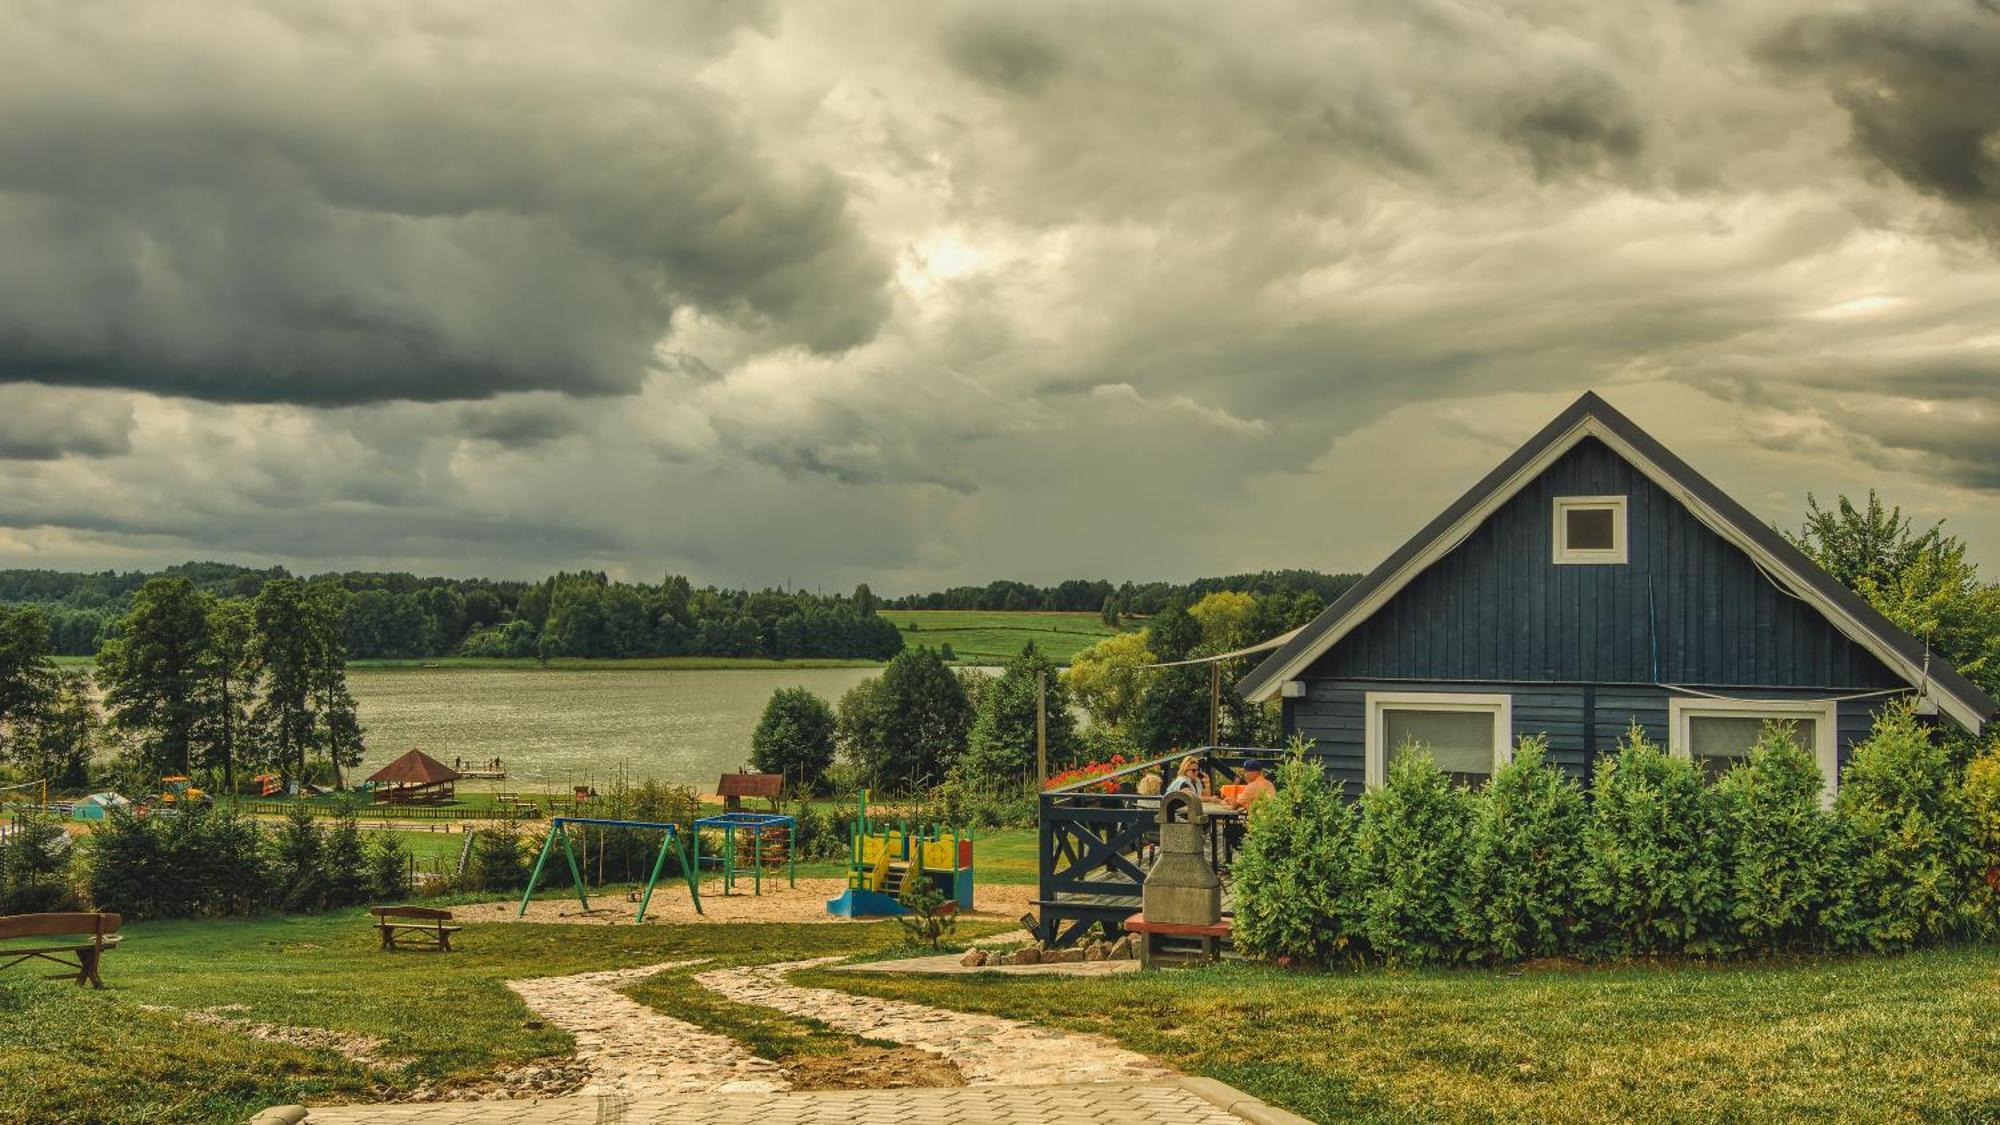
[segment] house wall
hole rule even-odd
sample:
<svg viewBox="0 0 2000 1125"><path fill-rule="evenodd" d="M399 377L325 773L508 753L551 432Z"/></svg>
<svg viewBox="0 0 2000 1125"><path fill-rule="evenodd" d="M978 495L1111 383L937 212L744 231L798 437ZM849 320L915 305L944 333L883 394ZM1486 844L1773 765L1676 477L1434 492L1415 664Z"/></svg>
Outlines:
<svg viewBox="0 0 2000 1125"><path fill-rule="evenodd" d="M1513 737L1547 735L1551 761L1586 784L1593 757L1609 752L1636 721L1656 744L1668 746L1669 700L1678 694L1657 686L1530 682L1415 682L1404 680L1337 680L1308 679L1306 697L1283 700L1283 716L1286 734L1310 738L1330 777L1340 782L1348 796L1358 795L1364 787L1366 694L1371 691L1429 691L1511 695ZM1868 737L1874 713L1890 696L1840 702L1836 713L1840 765L1845 768L1852 744ZM1827 694L1803 689L1759 689L1716 693L1756 699L1825 699Z"/></svg>
<svg viewBox="0 0 2000 1125"><path fill-rule="evenodd" d="M1584 440L1506 503L1463 543L1420 575L1301 676L1308 681L1361 679L1785 687L1819 688L1821 697L1904 685L1898 676L1828 623L1816 609L1780 590L1742 552L1700 523L1684 505L1595 438ZM1552 562L1553 499L1565 495L1622 495L1628 498L1628 563L1613 565L1557 565Z"/></svg>

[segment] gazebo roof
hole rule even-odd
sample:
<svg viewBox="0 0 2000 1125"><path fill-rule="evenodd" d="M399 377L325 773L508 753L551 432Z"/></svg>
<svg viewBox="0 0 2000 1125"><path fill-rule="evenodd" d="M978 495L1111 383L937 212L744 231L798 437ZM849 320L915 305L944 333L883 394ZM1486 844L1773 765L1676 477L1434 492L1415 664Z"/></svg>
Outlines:
<svg viewBox="0 0 2000 1125"><path fill-rule="evenodd" d="M716 791L719 796L728 797L778 798L783 791L784 778L782 774L738 772L722 774Z"/></svg>
<svg viewBox="0 0 2000 1125"><path fill-rule="evenodd" d="M367 780L381 783L426 785L454 781L462 776L456 771L417 749L411 749L372 774Z"/></svg>

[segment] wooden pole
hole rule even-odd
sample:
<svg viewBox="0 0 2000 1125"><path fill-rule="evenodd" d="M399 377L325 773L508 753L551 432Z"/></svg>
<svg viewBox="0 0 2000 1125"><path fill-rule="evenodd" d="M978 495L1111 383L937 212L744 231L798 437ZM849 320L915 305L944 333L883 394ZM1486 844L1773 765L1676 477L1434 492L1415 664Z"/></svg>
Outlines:
<svg viewBox="0 0 2000 1125"><path fill-rule="evenodd" d="M1037 700L1036 733L1038 791L1045 786L1048 778L1046 712L1046 670L1037 670Z"/></svg>
<svg viewBox="0 0 2000 1125"><path fill-rule="evenodd" d="M1211 663L1211 710L1208 741L1210 746L1219 745L1220 670L1220 661Z"/></svg>

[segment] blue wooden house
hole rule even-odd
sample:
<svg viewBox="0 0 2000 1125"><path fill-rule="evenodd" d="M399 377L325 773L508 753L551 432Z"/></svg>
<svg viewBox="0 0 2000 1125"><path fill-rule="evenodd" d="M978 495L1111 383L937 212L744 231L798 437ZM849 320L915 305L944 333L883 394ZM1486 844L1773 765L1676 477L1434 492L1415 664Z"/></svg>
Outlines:
<svg viewBox="0 0 2000 1125"><path fill-rule="evenodd" d="M1552 760L1580 777L1636 722L1658 743L1716 773L1744 755L1766 719L1787 719L1820 764L1830 800L1851 744L1867 734L1873 712L1893 697L1914 697L1919 708L1977 733L1998 711L1995 701L1829 576L1791 544L1595 394L1585 394L1263 662L1238 685L1251 700L1280 699L1286 732L1305 736L1350 794L1382 780L1391 757L1412 740L1423 743L1447 771L1476 783L1508 758L1517 736L1546 734Z"/></svg>

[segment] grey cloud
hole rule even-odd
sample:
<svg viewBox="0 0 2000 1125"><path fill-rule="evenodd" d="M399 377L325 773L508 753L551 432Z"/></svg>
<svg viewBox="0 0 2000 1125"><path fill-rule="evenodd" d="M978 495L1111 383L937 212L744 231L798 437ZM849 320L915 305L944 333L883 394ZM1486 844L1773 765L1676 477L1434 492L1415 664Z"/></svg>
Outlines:
<svg viewBox="0 0 2000 1125"><path fill-rule="evenodd" d="M0 379L135 388L225 401L327 404L465 398L540 388L582 395L631 393L649 374L653 347L685 308L741 323L774 346L837 352L869 339L886 313L885 265L853 223L839 178L768 150L722 93L687 76L697 61L625 54L620 24L596 24L601 54L580 53L536 38L565 31L518 18L449 20L379 6L369 35L334 20L294 21L216 6L166 30L143 4L122 12L47 3L12 16L0 57L0 231ZM737 21L710 17L694 38L720 50Z"/></svg>
<svg viewBox="0 0 2000 1125"><path fill-rule="evenodd" d="M132 406L124 397L37 388L0 386L0 459L44 461L70 456L97 458L120 456L130 451L134 419Z"/></svg>
<svg viewBox="0 0 2000 1125"><path fill-rule="evenodd" d="M1032 94L1040 91L1063 69L1064 59L1058 48L1041 32L1029 27L983 18L969 21L949 32L946 49L954 66L973 79L1008 92Z"/></svg>
<svg viewBox="0 0 2000 1125"><path fill-rule="evenodd" d="M1964 209L1991 234L2000 236L2000 13L1992 4L1948 0L1939 3L1881 4L1859 12L1814 14L1791 23L1763 44L1762 55L1782 72L1823 82L1850 119L1854 146L1870 159L1921 191L1939 196Z"/></svg>

